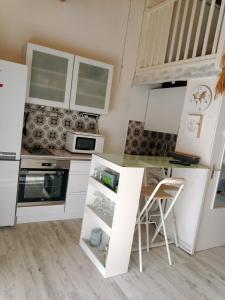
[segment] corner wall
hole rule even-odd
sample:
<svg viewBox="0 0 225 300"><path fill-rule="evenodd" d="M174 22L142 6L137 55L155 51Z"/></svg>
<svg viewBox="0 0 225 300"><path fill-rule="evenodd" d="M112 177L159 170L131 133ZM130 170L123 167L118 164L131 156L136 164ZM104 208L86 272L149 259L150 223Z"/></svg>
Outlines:
<svg viewBox="0 0 225 300"><path fill-rule="evenodd" d="M101 117L99 124L100 129L106 139L105 144L105 152L119 153L124 152L128 122L131 119L139 121L143 121L148 97L148 87L131 87L136 63L136 56L138 45L144 6L144 0L100 0L70 0L63 2L56 0L1 0L0 18L1 22L0 31L1 40L5 42L0 43L0 58L21 63L25 62L24 55L27 41L31 42L99 60L104 62L113 64L115 68L114 72L109 114ZM129 19L129 25L127 30L127 22Z"/></svg>

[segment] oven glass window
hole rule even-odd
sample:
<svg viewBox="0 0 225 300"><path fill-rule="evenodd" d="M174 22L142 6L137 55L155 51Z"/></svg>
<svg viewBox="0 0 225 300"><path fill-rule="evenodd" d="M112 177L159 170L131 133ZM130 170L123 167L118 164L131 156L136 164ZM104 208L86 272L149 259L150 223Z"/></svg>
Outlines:
<svg viewBox="0 0 225 300"><path fill-rule="evenodd" d="M76 138L76 142L75 149L78 150L95 150L96 139L92 138L88 138L78 137Z"/></svg>
<svg viewBox="0 0 225 300"><path fill-rule="evenodd" d="M20 175L19 197L18 202L25 202L46 201L60 201L65 200L66 190L68 175L68 170L44 171L30 170L28 171L22 171Z"/></svg>

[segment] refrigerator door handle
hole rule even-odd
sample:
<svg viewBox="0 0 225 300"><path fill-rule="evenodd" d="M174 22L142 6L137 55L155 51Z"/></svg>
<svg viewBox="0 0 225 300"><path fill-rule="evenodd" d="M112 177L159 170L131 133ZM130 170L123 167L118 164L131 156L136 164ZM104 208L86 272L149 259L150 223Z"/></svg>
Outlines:
<svg viewBox="0 0 225 300"><path fill-rule="evenodd" d="M0 152L0 160L16 160L16 153L14 152Z"/></svg>
<svg viewBox="0 0 225 300"><path fill-rule="evenodd" d="M215 165L214 163L211 170L211 174L210 178L213 179L215 171Z"/></svg>

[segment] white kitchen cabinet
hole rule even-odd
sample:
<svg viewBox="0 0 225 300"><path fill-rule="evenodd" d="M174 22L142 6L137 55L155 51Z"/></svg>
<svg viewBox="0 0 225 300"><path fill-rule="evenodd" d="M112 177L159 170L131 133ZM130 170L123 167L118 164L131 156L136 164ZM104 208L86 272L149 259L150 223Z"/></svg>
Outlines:
<svg viewBox="0 0 225 300"><path fill-rule="evenodd" d="M27 53L26 62L28 66L28 73L27 96L26 102L34 104L64 108L69 108L72 75L74 58L72 54L45 47L29 43L27 49Z"/></svg>
<svg viewBox="0 0 225 300"><path fill-rule="evenodd" d="M28 80L27 91L27 103L56 107L92 113L99 114L105 114L108 112L112 80L113 66L108 64L74 55L68 53L45 47L29 43L27 49Z"/></svg>
<svg viewBox="0 0 225 300"><path fill-rule="evenodd" d="M89 173L90 167L90 161L71 161L68 184L67 189L66 200L65 209L65 213L71 216L71 218L82 218L84 209L86 194L87 190Z"/></svg>
<svg viewBox="0 0 225 300"><path fill-rule="evenodd" d="M75 55L75 60L73 74L73 78L71 94L70 108L74 110L82 111L87 112L98 114L104 114L108 113L109 103L111 90L112 78L113 66L108 64L107 64Z"/></svg>
<svg viewBox="0 0 225 300"><path fill-rule="evenodd" d="M67 214L73 218L83 218L84 209L86 196L86 192L84 193L68 193L66 199L65 213Z"/></svg>
<svg viewBox="0 0 225 300"><path fill-rule="evenodd" d="M144 129L152 131L164 132L173 134L177 134L179 129L181 116L182 114L182 110L184 102L186 87L163 88L155 89L150 90L150 93L146 113Z"/></svg>

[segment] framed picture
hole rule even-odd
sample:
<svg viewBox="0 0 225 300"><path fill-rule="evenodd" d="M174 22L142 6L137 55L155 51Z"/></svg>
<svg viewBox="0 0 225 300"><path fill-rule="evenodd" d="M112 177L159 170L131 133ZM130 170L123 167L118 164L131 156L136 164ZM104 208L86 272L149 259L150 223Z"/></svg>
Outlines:
<svg viewBox="0 0 225 300"><path fill-rule="evenodd" d="M190 114L187 116L185 132L185 136L188 137L199 138L200 136L202 126L203 116L199 114Z"/></svg>

